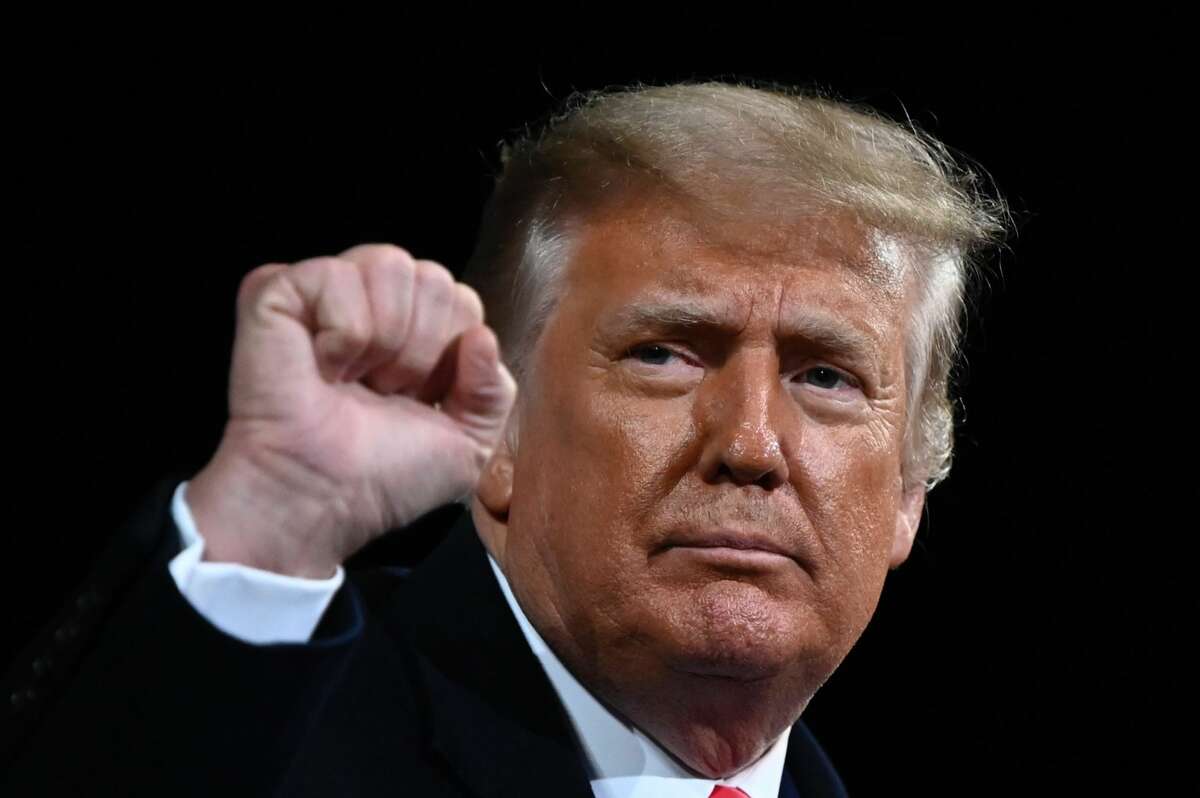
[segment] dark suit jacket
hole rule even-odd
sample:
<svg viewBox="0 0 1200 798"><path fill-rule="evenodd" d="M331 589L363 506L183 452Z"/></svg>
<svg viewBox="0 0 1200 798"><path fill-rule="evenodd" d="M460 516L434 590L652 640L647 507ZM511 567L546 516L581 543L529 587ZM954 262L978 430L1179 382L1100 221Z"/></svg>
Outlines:
<svg viewBox="0 0 1200 798"><path fill-rule="evenodd" d="M123 529L88 581L50 627L12 665L5 680L7 711L0 793L7 795L252 795L577 796L591 796L583 758L563 708L504 601L468 515L453 528L442 545L414 571L386 568L353 575L331 605L310 644L257 646L240 643L213 628L180 596L165 566L178 549L178 533L168 511L173 484L165 481ZM803 724L798 722L790 738L783 796L843 795L843 789L827 759Z"/></svg>

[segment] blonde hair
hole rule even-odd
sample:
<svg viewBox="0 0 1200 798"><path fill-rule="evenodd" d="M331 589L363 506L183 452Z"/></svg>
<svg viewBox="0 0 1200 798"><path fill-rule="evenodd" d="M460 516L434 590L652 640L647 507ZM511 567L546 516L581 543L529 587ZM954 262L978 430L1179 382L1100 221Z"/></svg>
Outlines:
<svg viewBox="0 0 1200 798"><path fill-rule="evenodd" d="M982 190L979 175L958 163L934 138L886 119L874 111L787 88L709 82L655 87L640 86L575 95L564 111L502 148L502 171L484 213L479 241L465 274L480 292L510 368L522 383L530 355L558 300L561 274L571 254L567 218L586 219L587 210L637 188L651 187L723 216L777 218L784 214L822 209L847 211L882 234L899 240L915 258L916 309L906 348L909 417L905 437L904 484L931 487L948 474L953 446L953 410L949 378L958 353L966 289L977 252L997 242L1005 227L1005 205Z"/></svg>

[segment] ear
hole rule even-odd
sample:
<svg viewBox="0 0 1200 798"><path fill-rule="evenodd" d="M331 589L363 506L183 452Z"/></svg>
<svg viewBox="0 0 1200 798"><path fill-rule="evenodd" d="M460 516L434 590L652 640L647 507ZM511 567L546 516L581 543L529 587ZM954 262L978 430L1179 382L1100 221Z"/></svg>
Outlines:
<svg viewBox="0 0 1200 798"><path fill-rule="evenodd" d="M899 567L909 556L920 524L926 493L924 486L916 486L903 491L897 512L895 529L889 567L893 569Z"/></svg>
<svg viewBox="0 0 1200 798"><path fill-rule="evenodd" d="M508 435L504 434L481 472L476 488L475 500L472 504L472 516L483 543L497 561L503 564L509 512L511 504L513 487L514 457L508 442Z"/></svg>

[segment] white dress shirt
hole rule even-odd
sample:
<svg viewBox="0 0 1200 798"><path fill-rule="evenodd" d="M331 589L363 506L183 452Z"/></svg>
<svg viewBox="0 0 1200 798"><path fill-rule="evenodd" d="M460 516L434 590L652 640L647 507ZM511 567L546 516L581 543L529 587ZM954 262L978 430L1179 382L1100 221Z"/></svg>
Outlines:
<svg viewBox="0 0 1200 798"><path fill-rule="evenodd" d="M500 588L527 641L565 707L586 755L592 789L597 798L708 798L716 783L740 788L753 798L776 798L779 793L790 729L784 732L759 760L726 779L716 780L697 777L687 771L644 733L610 713L565 667L528 620L495 560L488 558ZM172 514L181 533L184 549L168 565L178 589L202 616L223 632L248 643L307 642L345 577L340 566L333 577L322 580L291 577L231 563L203 561L204 541L186 504L186 482L177 487L172 502Z"/></svg>

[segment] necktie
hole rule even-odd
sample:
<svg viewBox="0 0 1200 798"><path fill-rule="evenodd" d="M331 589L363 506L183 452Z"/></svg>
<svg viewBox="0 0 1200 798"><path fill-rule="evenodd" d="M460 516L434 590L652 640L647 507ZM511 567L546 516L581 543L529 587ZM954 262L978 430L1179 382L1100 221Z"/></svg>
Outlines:
<svg viewBox="0 0 1200 798"><path fill-rule="evenodd" d="M750 798L747 793L738 788L721 785L716 785L710 794L709 798Z"/></svg>

